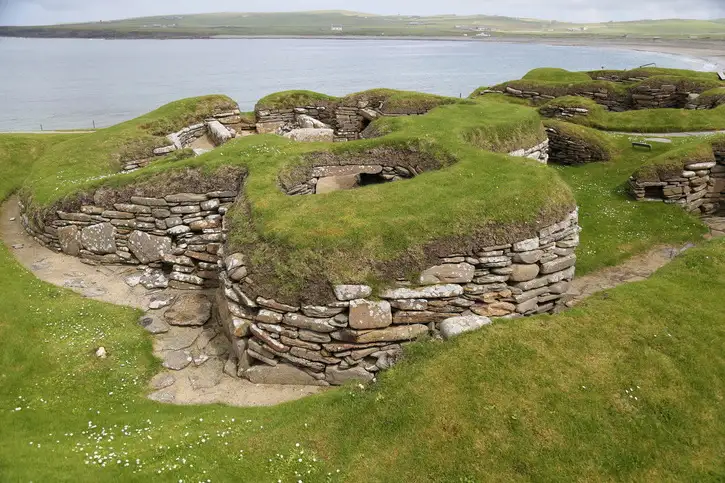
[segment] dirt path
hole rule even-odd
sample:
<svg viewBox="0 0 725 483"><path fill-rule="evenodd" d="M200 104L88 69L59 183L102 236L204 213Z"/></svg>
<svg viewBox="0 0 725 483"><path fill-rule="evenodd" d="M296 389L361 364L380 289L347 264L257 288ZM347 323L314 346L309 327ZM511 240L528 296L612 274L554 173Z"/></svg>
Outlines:
<svg viewBox="0 0 725 483"><path fill-rule="evenodd" d="M227 365L230 348L228 341L218 325L211 321L200 327L183 327L169 326L162 322L164 332L154 335L154 354L167 366L184 367L179 370L165 369L152 380L149 398L161 402L186 405L219 403L237 406L268 406L298 399L322 391L320 387L303 386L257 385L235 376ZM17 198L13 196L0 206L0 237L21 264L43 281L72 290L85 297L139 309L162 321L167 307L149 311L150 299L163 297L174 298L190 293L168 289L148 291L141 285L129 286L127 278L142 273L136 267L120 266L90 266L82 263L80 259L49 250L30 237L22 226Z"/></svg>
<svg viewBox="0 0 725 483"><path fill-rule="evenodd" d="M681 247L671 246L658 246L643 254L631 258L619 265L601 270L591 274L574 278L570 288L566 295L569 300L566 305L570 307L579 303L595 293L613 288L622 284L642 281L647 279L655 272L688 249L694 246L692 243ZM703 222L710 227L710 233L705 238L725 237L725 216L708 216L703 218Z"/></svg>

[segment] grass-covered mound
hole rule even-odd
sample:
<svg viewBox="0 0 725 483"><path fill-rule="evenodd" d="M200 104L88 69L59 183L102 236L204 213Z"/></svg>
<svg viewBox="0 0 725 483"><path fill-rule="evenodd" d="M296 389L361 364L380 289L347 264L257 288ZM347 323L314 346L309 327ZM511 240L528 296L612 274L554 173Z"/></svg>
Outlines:
<svg viewBox="0 0 725 483"><path fill-rule="evenodd" d="M716 161L714 151L725 152L725 135L717 135L708 138L691 140L674 149L654 158L636 171L633 175L634 179L645 182L650 181L656 182L680 176L685 166L690 164Z"/></svg>
<svg viewBox="0 0 725 483"><path fill-rule="evenodd" d="M107 128L98 130L93 133L76 136L63 143L57 143L45 152L34 165L28 180L27 187L40 204L52 199L77 191L76 185L85 180L117 173L121 168L124 162L153 156L153 149L170 144L165 136L186 126L201 122L214 113L229 111L237 108L236 103L226 96L207 96L185 99L168 104L152 112L135 119Z"/></svg>
<svg viewBox="0 0 725 483"><path fill-rule="evenodd" d="M213 405L185 407L160 404L145 399L147 380L161 368L151 356L151 338L137 325L138 312L93 301L39 281L18 265L6 247L0 247L0 311L0 361L2 365L0 393L0 468L6 481L235 481L304 481L309 482L546 480L681 481L717 481L722 473L722 448L725 443L725 410L720 402L725 386L725 363L721 349L725 341L721 308L725 293L725 243L716 241L689 251L647 281L608 290L565 314L507 321L444 344L431 341L410 346L403 361L365 389L350 386L273 408L232 408ZM103 361L92 355L102 344L110 355ZM1 191L9 192L4 178Z"/></svg>
<svg viewBox="0 0 725 483"><path fill-rule="evenodd" d="M557 98L567 96L579 96L586 93L590 96L594 93L605 94L610 102L615 102L623 107L632 104L632 95L667 86L674 86L677 92L688 93L701 93L725 86L725 82L719 80L717 74L676 69L644 68L627 71L610 70L586 72L571 72L561 69L542 68L532 70L521 79L502 83L492 87L481 87L472 93L471 99L484 95L490 95L489 91L505 92L511 89L525 93L536 93L540 96L548 98Z"/></svg>
<svg viewBox="0 0 725 483"><path fill-rule="evenodd" d="M700 106L713 108L720 105L725 104L725 87L719 87L703 92L697 100L697 104Z"/></svg>
<svg viewBox="0 0 725 483"><path fill-rule="evenodd" d="M252 260L252 277L261 292L290 300L306 294L313 298L330 295L329 282L364 282L389 281L429 265L439 255L447 255L473 247L527 238L537 229L560 220L576 206L568 188L554 172L529 159L512 158L503 154L522 147L532 147L546 138L537 113L532 109L499 103L468 103L440 107L423 116L388 118L378 121L386 136L349 143L323 144L296 143L276 136L256 136L238 139L199 157L180 161L159 161L140 171L99 180L87 180L85 174L76 181L71 199L100 186L124 186L158 174L198 167L210 176L229 164L243 167L249 172L244 189L244 203L232 211L231 249L242 249ZM357 157L369 164L390 162L396 154L436 160L432 166L416 166L421 175L411 180L315 196L287 196L279 187L280 177L294 167L314 165L319 157ZM72 192L34 183L27 186L37 207L51 208Z"/></svg>
<svg viewBox="0 0 725 483"><path fill-rule="evenodd" d="M565 118L569 122L602 130L611 131L647 133L692 132L725 130L725 105L710 109L693 110L664 108L660 109L645 109L622 112L612 112L590 99L578 96L564 96L548 102L540 108L540 112L547 113L556 108L584 108L588 110L587 114ZM715 93L719 90L709 91Z"/></svg>
<svg viewBox="0 0 725 483"><path fill-rule="evenodd" d="M625 80L630 79L646 79L651 77L664 76L687 78L696 81L711 81L720 82L717 73L713 72L704 72L681 69L654 67L645 67L628 70L613 70L609 69L590 71L585 73L592 79L604 78Z"/></svg>
<svg viewBox="0 0 725 483"><path fill-rule="evenodd" d="M539 68L529 71L523 78L524 80L554 82L588 82L592 80L590 76L583 72L574 72L559 68Z"/></svg>
<svg viewBox="0 0 725 483"><path fill-rule="evenodd" d="M422 113L442 105L469 102L460 99L410 91L402 91L382 88L364 91L341 97L335 97L311 91L300 90L279 92L267 96L259 100L255 108L256 111L271 109L285 109L304 106L323 106L329 108L340 106L357 107L360 101L367 101L370 106L374 107L387 114L399 114Z"/></svg>

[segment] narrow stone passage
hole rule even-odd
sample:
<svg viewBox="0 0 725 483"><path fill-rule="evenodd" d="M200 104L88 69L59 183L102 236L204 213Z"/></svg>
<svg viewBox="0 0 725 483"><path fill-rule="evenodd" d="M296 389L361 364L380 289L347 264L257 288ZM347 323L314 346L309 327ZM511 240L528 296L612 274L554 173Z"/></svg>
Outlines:
<svg viewBox="0 0 725 483"><path fill-rule="evenodd" d="M153 335L154 355L163 361L164 370L152 379L149 398L161 402L185 405L221 403L236 406L268 406L298 399L322 391L320 386L259 385L233 375L229 368L225 371L230 345L218 322L204 315L195 322L202 325L174 326L167 321L178 317L166 317L168 311L179 308L180 301L189 296L214 297L210 291L180 291L169 288L148 290L137 282L144 271L132 266L86 265L80 259L49 250L30 237L21 224L17 197L13 196L4 202L0 210L0 237L19 262L41 280L73 291L85 297L141 310L146 313L138 322ZM106 347L109 359L113 357L112 347ZM179 318L187 318L185 313Z"/></svg>

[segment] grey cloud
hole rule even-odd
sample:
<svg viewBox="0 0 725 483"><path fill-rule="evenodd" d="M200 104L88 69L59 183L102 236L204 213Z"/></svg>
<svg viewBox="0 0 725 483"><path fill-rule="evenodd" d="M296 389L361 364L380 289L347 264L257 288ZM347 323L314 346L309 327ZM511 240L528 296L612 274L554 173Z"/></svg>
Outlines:
<svg viewBox="0 0 725 483"><path fill-rule="evenodd" d="M104 20L151 15L199 13L213 11L292 11L322 9L343 9L385 14L435 14L444 13L501 15L574 21L632 20L646 18L708 18L725 17L725 0L642 0L635 2L628 0L511 0L504 1L450 0L444 2L429 0L344 0L248 0L243 3L235 0L0 0L0 24L30 24Z"/></svg>

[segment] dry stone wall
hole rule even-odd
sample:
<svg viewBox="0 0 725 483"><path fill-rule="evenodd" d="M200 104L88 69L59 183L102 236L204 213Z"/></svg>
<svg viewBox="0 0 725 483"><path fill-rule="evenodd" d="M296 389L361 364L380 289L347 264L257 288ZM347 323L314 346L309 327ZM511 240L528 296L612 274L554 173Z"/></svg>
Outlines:
<svg viewBox="0 0 725 483"><path fill-rule="evenodd" d="M423 336L440 334L445 338L489 324L491 317L515 317L553 312L559 306L575 273L576 251L579 241L578 216L576 210L559 223L539 230L536 237L512 243L486 247L471 253L455 253L440 259L438 264L423 271L416 280L401 280L394 286L376 293L366 285L337 285L331 288L335 302L324 304L289 305L249 293L243 288L254 284L252 271L245 253L224 254L216 305L219 317L232 344L237 361L239 375L257 383L339 385L351 380L369 381L379 371L389 368L400 357L403 345Z"/></svg>
<svg viewBox="0 0 725 483"><path fill-rule="evenodd" d="M681 173L658 181L639 180L634 177L630 178L629 183L630 191L637 201L662 201L680 205L690 213L712 214L725 209L725 151L720 152L715 151L715 162L699 162L687 164Z"/></svg>
<svg viewBox="0 0 725 483"><path fill-rule="evenodd" d="M699 101L700 95L704 89L683 88L673 84L655 85L642 84L635 87L626 93L622 93L602 87L591 87L579 89L574 85L565 95L581 96L591 99L611 111L620 112L631 110L661 108L702 109L712 109L718 104L706 104ZM496 93L528 100L537 105L541 105L558 97L533 90L529 91L507 86L499 90L483 90L480 94Z"/></svg>
<svg viewBox="0 0 725 483"><path fill-rule="evenodd" d="M238 195L238 191L217 191L205 193L180 193L158 198L132 196L128 202L110 205L96 204L83 205L78 212L58 211L45 217L31 217L22 205L22 221L27 231L48 248L81 258L85 263L143 265L150 267L141 283L148 288L166 288L194 289L218 286L218 254L226 239L222 218Z"/></svg>
<svg viewBox="0 0 725 483"><path fill-rule="evenodd" d="M178 150L190 147L200 138L208 135L214 146L219 146L237 136L237 132L232 125L239 125L242 121L239 110L237 110L215 114L203 122L185 127L179 131L168 135L167 139L170 144L154 149L152 154L145 158L125 162L122 171L131 172L149 165L155 157L164 156ZM195 154L202 154L204 149L195 150Z"/></svg>
<svg viewBox="0 0 725 483"><path fill-rule="evenodd" d="M568 134L558 129L551 127L547 127L546 129L549 140L549 159L552 163L568 165L581 164L606 160L600 150L594 149L580 138Z"/></svg>
<svg viewBox="0 0 725 483"><path fill-rule="evenodd" d="M261 134L277 133L297 140L308 141L331 140L335 142L353 141L361 138L361 134L373 120L383 116L420 115L425 114L427 110L403 113L387 113L376 107L369 101L361 100L354 106L338 105L330 103L289 108L271 109L259 109L255 112L257 119L257 132ZM300 134L293 134L300 129L328 129L330 133L324 133L331 139L297 139Z"/></svg>

